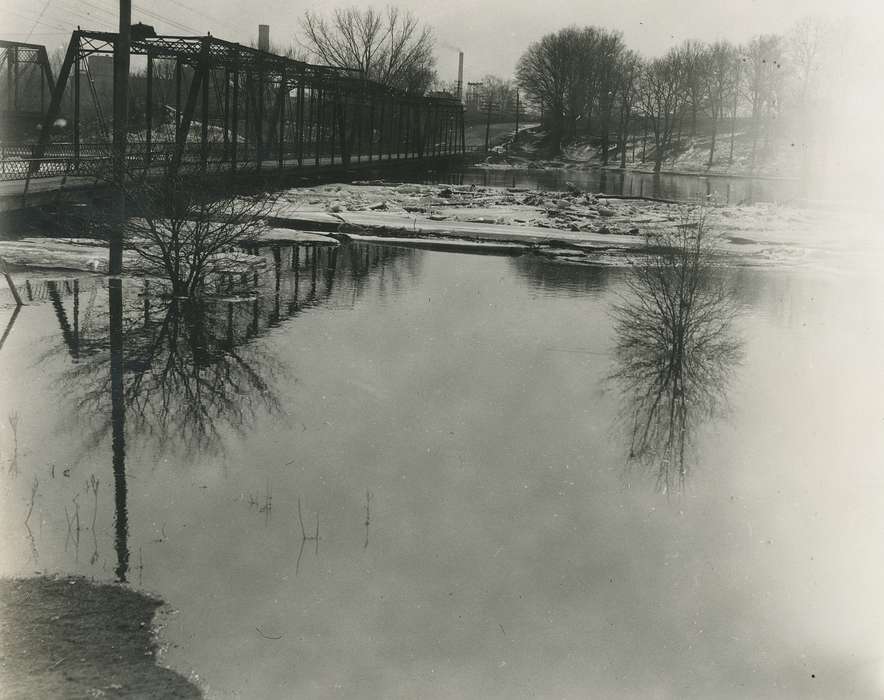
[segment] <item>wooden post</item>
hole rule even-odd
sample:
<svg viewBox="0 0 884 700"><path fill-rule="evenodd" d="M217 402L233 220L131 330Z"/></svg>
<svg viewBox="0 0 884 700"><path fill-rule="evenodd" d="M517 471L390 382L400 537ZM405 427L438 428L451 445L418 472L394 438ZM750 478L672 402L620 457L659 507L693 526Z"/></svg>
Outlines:
<svg viewBox="0 0 884 700"><path fill-rule="evenodd" d="M112 278L109 282L109 314L110 330L109 337L111 386L112 460L114 480L115 518L115 547L117 555L117 567L115 571L118 581L125 582L128 570L128 537L127 492L125 465L125 399L124 374L125 370L124 353L122 289L122 280Z"/></svg>
<svg viewBox="0 0 884 700"><path fill-rule="evenodd" d="M489 150L490 144L490 122L492 107L492 101L490 95L489 95L488 99L486 121L485 146L484 151L485 149L486 154Z"/></svg>
<svg viewBox="0 0 884 700"><path fill-rule="evenodd" d="M109 274L113 276L121 274L122 268L123 224L126 220L124 185L126 177L130 53L131 0L119 0L119 29L114 45L113 133L113 173L115 183L119 189L117 205L118 225L112 228L109 243Z"/></svg>
<svg viewBox="0 0 884 700"><path fill-rule="evenodd" d="M464 154L466 153L465 140L465 112L461 108L459 116L460 131L461 149L461 153Z"/></svg>

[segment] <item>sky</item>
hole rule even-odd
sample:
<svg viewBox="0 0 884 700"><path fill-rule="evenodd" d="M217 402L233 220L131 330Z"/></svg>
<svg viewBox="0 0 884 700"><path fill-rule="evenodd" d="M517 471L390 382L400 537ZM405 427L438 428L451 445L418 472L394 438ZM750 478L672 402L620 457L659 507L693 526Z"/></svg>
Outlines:
<svg viewBox="0 0 884 700"><path fill-rule="evenodd" d="M800 18L810 15L856 19L861 26L883 26L884 0L708 0L555 0L551 2L484 0L400 0L394 4L413 11L436 31L439 78L446 81L456 79L458 47L465 52L465 80L477 80L488 73L511 78L518 58L530 43L567 25L593 25L621 31L628 46L647 56L658 55L687 38L741 42L759 33L783 33ZM244 44L256 39L258 23L270 24L273 44L288 47L299 33L298 20L307 9L330 13L334 7L366 6L352 0L252 0L135 0L132 20L152 24L159 33L196 35L207 33ZM0 0L0 38L44 44L51 49L65 43L75 26L113 31L117 20L116 0Z"/></svg>

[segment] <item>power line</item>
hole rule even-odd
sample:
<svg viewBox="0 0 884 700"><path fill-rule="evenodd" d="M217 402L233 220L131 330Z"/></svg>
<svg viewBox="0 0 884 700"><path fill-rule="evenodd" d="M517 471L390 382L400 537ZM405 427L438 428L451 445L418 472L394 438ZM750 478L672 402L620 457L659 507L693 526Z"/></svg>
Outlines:
<svg viewBox="0 0 884 700"><path fill-rule="evenodd" d="M134 9L149 17L166 23L183 31L192 32L196 34L201 34L200 30L176 21L164 16L146 9L138 5L133 5Z"/></svg>
<svg viewBox="0 0 884 700"><path fill-rule="evenodd" d="M163 22L176 28L182 31L200 33L199 30L141 6L133 3L133 8L149 18ZM117 15L116 11L112 10L105 6L98 5L87 0L73 0L83 5L109 14L115 18Z"/></svg>
<svg viewBox="0 0 884 700"><path fill-rule="evenodd" d="M76 19L77 24L81 23L83 19L83 13L65 6L56 6L56 8L68 13ZM84 13L89 16L89 22L97 22L107 26L113 27L113 23L110 19L106 19L102 17L98 17L89 12Z"/></svg>
<svg viewBox="0 0 884 700"><path fill-rule="evenodd" d="M51 1L52 0L46 0L46 1L41 10L38 17L34 22L28 34L27 38L29 39L35 28L42 18Z"/></svg>
<svg viewBox="0 0 884 700"><path fill-rule="evenodd" d="M195 15L198 15L202 20L203 12L179 0L167 0L177 6L189 11ZM217 20L217 18L214 20L238 32L241 28L229 23Z"/></svg>
<svg viewBox="0 0 884 700"><path fill-rule="evenodd" d="M7 12L29 21L34 21L35 24L39 24L48 27L61 30L64 29L60 24L44 21L38 18L35 20L33 16L29 16L12 10L4 10ZM17 33L22 35L27 34L29 37L33 31L33 26L31 32L23 32Z"/></svg>

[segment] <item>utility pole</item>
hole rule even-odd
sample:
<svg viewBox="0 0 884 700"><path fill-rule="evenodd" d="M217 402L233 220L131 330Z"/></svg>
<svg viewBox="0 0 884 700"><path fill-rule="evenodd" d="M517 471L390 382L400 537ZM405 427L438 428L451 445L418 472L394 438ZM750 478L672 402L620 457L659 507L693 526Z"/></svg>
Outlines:
<svg viewBox="0 0 884 700"><path fill-rule="evenodd" d="M119 0L119 30L114 46L113 136L112 151L113 178L117 191L117 220L111 230L109 245L109 274L113 276L121 274L122 268L123 230L126 217L124 182L126 175L126 155L128 116L128 91L130 56L131 0Z"/></svg>
<svg viewBox="0 0 884 700"><path fill-rule="evenodd" d="M513 139L514 143L518 139L519 125L519 116L520 108L519 95L519 91L517 87L515 92L516 98L515 121L515 130Z"/></svg>
<svg viewBox="0 0 884 700"><path fill-rule="evenodd" d="M486 128L485 139L485 150L486 154L489 150L490 142L490 123L492 107L492 99L489 93L487 100Z"/></svg>

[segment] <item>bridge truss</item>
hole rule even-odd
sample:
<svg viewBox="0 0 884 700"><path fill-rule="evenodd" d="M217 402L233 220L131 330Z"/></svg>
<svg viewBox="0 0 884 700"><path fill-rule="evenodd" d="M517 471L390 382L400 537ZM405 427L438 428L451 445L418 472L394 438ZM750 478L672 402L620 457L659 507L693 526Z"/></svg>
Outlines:
<svg viewBox="0 0 884 700"><path fill-rule="evenodd" d="M126 162L129 169L180 168L242 170L256 171L350 164L357 162L440 158L464 152L463 104L453 98L417 96L364 79L357 71L311 64L210 36L157 36L145 24L132 27L127 148ZM90 175L108 171L110 160L109 116L112 102L112 59L117 33L78 30L73 32L55 83L47 72L51 95L37 143L25 145L3 145L0 179L25 179L75 174Z"/></svg>

